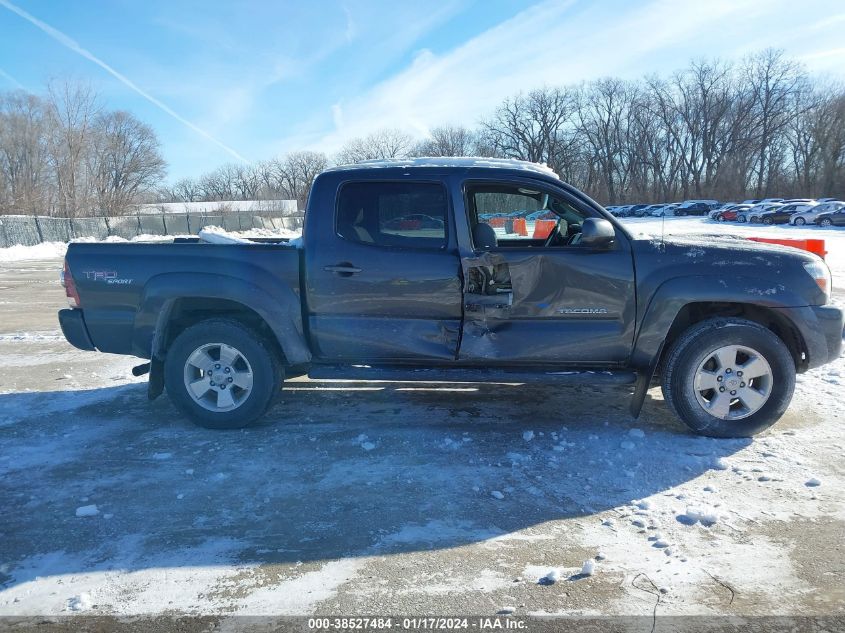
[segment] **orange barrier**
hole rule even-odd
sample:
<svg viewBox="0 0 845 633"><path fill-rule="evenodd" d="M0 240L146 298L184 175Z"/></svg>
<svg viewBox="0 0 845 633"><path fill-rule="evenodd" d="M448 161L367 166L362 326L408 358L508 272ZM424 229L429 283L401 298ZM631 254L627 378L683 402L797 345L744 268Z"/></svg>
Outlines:
<svg viewBox="0 0 845 633"><path fill-rule="evenodd" d="M533 236L533 239L547 239L557 224L555 220L540 219L535 221Z"/></svg>
<svg viewBox="0 0 845 633"><path fill-rule="evenodd" d="M811 252L824 259L827 252L825 249L825 240L821 239L807 239L803 240L797 239L785 239L767 238L751 237L750 240L762 243L776 244L788 246Z"/></svg>
<svg viewBox="0 0 845 633"><path fill-rule="evenodd" d="M523 218L518 218L513 221L513 230L516 234L527 237L528 234L526 220Z"/></svg>
<svg viewBox="0 0 845 633"><path fill-rule="evenodd" d="M505 225L506 218L502 217L495 217L489 219L488 224L495 228L503 228Z"/></svg>

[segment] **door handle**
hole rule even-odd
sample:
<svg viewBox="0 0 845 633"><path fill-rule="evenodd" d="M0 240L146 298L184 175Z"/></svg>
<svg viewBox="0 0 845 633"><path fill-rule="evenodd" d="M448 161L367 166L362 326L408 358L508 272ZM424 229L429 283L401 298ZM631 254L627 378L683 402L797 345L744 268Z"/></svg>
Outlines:
<svg viewBox="0 0 845 633"><path fill-rule="evenodd" d="M349 263L344 262L339 264L326 266L324 268L325 271L335 273L341 276L350 276L362 272L361 268L356 267Z"/></svg>

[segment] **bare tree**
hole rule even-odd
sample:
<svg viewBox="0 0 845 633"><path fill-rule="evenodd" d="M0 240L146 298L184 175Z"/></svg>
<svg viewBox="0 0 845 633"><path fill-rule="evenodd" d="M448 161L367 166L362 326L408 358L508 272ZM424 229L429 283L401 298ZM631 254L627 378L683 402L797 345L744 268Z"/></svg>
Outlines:
<svg viewBox="0 0 845 633"><path fill-rule="evenodd" d="M283 187L283 190L289 198L297 201L297 205L301 209L305 207L312 183L318 174L326 169L328 161L324 153L309 151L289 153L280 164L279 180Z"/></svg>
<svg viewBox="0 0 845 633"><path fill-rule="evenodd" d="M141 193L151 191L164 176L166 164L160 153L159 142L152 128L124 110L99 114L93 122L87 159L87 168L99 212L108 215L118 215L126 212Z"/></svg>
<svg viewBox="0 0 845 633"><path fill-rule="evenodd" d="M505 100L497 110L492 118L482 121L484 140L499 156L547 164L558 172L565 167L575 146L572 118L576 110L574 96L570 90L559 88L543 88Z"/></svg>
<svg viewBox="0 0 845 633"><path fill-rule="evenodd" d="M399 158L406 158L411 151L414 143L411 136L397 129L382 129L364 137L354 138L347 142L338 154L335 161L339 164L353 164L368 160Z"/></svg>
<svg viewBox="0 0 845 633"><path fill-rule="evenodd" d="M45 212L51 201L47 160L46 128L47 124L44 103L39 97L22 92L0 96L0 195L0 212L33 214Z"/></svg>
<svg viewBox="0 0 845 633"><path fill-rule="evenodd" d="M789 121L790 104L805 78L801 67L795 62L786 58L782 51L768 49L748 59L744 69L744 75L750 89L753 111L752 125L756 143L755 153L756 183L756 192L758 197L762 196L766 189L767 182L771 180L779 165L772 157L782 133L787 128Z"/></svg>
<svg viewBox="0 0 845 633"><path fill-rule="evenodd" d="M85 168L87 161L86 153L89 150L93 123L101 109L98 96L89 84L78 82L50 82L47 92L47 109L50 121L48 143L50 162L53 168L57 194L57 204L60 214L67 217L74 217L90 205L89 185Z"/></svg>
<svg viewBox="0 0 845 633"><path fill-rule="evenodd" d="M413 151L413 155L435 157L448 156L453 157L474 155L477 144L476 134L471 130L463 126L455 126L449 125L431 129L429 138L417 143Z"/></svg>

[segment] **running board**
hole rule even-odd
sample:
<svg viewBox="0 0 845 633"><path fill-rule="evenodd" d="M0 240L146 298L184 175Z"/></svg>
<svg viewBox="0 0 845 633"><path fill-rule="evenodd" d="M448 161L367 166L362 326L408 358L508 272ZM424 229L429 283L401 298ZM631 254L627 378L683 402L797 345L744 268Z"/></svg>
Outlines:
<svg viewBox="0 0 845 633"><path fill-rule="evenodd" d="M404 367L364 366L326 366L313 366L308 373L309 378L323 380L418 382L485 382L518 383L547 382L584 385L600 384L626 385L635 383L637 376L635 372L628 370L566 370L538 369L533 371L521 369L467 368L433 368L417 369Z"/></svg>

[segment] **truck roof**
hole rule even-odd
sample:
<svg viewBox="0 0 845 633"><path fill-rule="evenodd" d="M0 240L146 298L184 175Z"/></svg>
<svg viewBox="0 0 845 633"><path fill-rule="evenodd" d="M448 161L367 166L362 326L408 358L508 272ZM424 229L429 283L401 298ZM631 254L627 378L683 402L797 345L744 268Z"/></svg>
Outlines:
<svg viewBox="0 0 845 633"><path fill-rule="evenodd" d="M363 161L358 163L331 167L325 171L329 172L394 168L434 168L493 169L527 171L561 180L558 176L548 165L513 159L474 157L418 157L405 159L380 159Z"/></svg>

